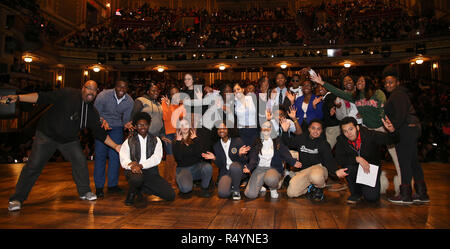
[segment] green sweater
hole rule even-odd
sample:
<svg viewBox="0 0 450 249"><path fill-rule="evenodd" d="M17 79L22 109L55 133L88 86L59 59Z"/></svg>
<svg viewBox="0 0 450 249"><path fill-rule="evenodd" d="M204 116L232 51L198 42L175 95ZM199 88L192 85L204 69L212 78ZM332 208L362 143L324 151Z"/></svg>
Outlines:
<svg viewBox="0 0 450 249"><path fill-rule="evenodd" d="M363 124L369 128L377 128L383 126L381 119L384 115L384 105L386 101L386 97L383 91L378 89L369 100L366 100L364 96L364 92L360 92L356 99L354 99L351 93L342 90L326 82L323 86L329 91L338 97L353 103L357 106L358 111L361 116L363 120Z"/></svg>

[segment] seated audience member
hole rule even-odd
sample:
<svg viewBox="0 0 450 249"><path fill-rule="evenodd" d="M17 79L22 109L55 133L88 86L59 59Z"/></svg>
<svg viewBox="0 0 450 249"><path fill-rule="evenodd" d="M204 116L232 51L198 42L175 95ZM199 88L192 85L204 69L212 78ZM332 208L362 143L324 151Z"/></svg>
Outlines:
<svg viewBox="0 0 450 249"><path fill-rule="evenodd" d="M195 129L192 129L190 123L185 118L179 122L179 128L177 128L176 139L172 143L172 148L175 159L177 163L176 176L176 181L180 191L181 197L185 198L189 198L193 187L193 180L201 180L201 189L200 197L210 197L209 188L212 175L212 165L202 159L202 153L206 152L205 147L201 143L198 137L197 137Z"/></svg>
<svg viewBox="0 0 450 249"><path fill-rule="evenodd" d="M341 120L340 125L342 134L338 137L336 147L336 161L343 167L335 173L340 178L346 177L351 194L346 203L352 204L356 203L363 197L366 201L373 202L379 201L380 195L380 189L381 161L379 153L380 146L394 143L398 136L392 124L388 118L382 119L383 124L389 133L385 133L371 130L359 125L354 117L347 117ZM356 183L357 172L360 164L365 173L370 173L370 164L379 166L377 174L376 185L373 187L366 185Z"/></svg>
<svg viewBox="0 0 450 249"><path fill-rule="evenodd" d="M141 202L142 196L141 191L148 194L153 194L163 199L171 201L175 199L175 194L169 183L163 178L159 174L158 166L161 162L163 154L162 143L160 139L148 132L151 122L151 118L149 114L141 111L134 116L133 123L136 128L137 132L133 133L123 144L120 151L120 161L122 166L125 170L125 175L129 185L129 190L125 202L128 207L134 204L135 197Z"/></svg>
<svg viewBox="0 0 450 249"><path fill-rule="evenodd" d="M283 166L282 161L284 160L289 164L297 168L301 167L301 163L292 157L287 147L281 142L279 138L273 139L270 136L272 127L271 122L267 121L261 125L261 138L256 139L254 146L251 149L249 155L249 162L248 169L244 169L244 172L248 171L252 171L252 173L244 193L246 197L252 199L257 198L264 184L268 186L271 192L271 197L275 199L279 197L277 190L283 171Z"/></svg>
<svg viewBox="0 0 450 249"><path fill-rule="evenodd" d="M297 197L302 195L308 193L308 198L319 201L323 199L323 189L326 185L326 181L328 177L328 172L335 174L338 169L332 154L330 146L323 135L323 123L319 120L313 120L309 123L308 132L297 136L289 136L287 132L289 127L287 122L282 122L283 131L282 140L291 149L296 150L299 154L299 159L301 163L300 169L290 181L287 191L287 195L290 197Z"/></svg>
<svg viewBox="0 0 450 249"><path fill-rule="evenodd" d="M221 123L217 130L218 135L221 139L213 146L214 154L210 152L203 153L202 155L205 159L214 160L214 163L219 167L218 186L218 194L220 198L227 198L231 195L234 200L241 200L240 189L240 183L243 173L244 166L247 161L246 153L250 150L250 146L245 146L243 142L239 137L231 138L225 123Z"/></svg>

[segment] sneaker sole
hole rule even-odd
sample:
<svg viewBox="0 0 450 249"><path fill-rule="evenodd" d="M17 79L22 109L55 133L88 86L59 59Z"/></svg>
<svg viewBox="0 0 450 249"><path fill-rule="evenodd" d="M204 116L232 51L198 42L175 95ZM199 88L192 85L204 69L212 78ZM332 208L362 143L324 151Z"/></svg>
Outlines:
<svg viewBox="0 0 450 249"><path fill-rule="evenodd" d="M234 197L231 199L236 200L241 200L241 198Z"/></svg>
<svg viewBox="0 0 450 249"><path fill-rule="evenodd" d="M425 203L429 203L431 201L429 200L413 200L413 203L421 204Z"/></svg>
<svg viewBox="0 0 450 249"><path fill-rule="evenodd" d="M18 211L22 208L18 207L10 208L8 206L8 211Z"/></svg>
<svg viewBox="0 0 450 249"><path fill-rule="evenodd" d="M81 200L86 200L90 201L97 200L97 197L88 199L89 198L84 197L80 197Z"/></svg>
<svg viewBox="0 0 450 249"><path fill-rule="evenodd" d="M413 201L409 202L402 201L398 201L388 200L390 202L394 204L403 205L408 205L413 204Z"/></svg>

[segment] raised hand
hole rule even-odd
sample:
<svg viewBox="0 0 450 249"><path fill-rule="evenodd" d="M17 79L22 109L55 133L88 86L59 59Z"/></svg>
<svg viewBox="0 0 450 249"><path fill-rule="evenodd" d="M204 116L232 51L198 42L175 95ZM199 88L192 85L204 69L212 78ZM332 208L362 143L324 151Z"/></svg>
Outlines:
<svg viewBox="0 0 450 249"><path fill-rule="evenodd" d="M192 129L190 130L191 138L192 139L193 139L197 137L196 133L196 129Z"/></svg>
<svg viewBox="0 0 450 249"><path fill-rule="evenodd" d="M244 165L243 172L244 173L250 173L250 170L246 167L248 166Z"/></svg>
<svg viewBox="0 0 450 249"><path fill-rule="evenodd" d="M286 96L290 101L292 106L292 104L294 104L296 98L296 94L294 93L292 93L289 91L286 92Z"/></svg>
<svg viewBox="0 0 450 249"><path fill-rule="evenodd" d="M310 76L310 80L317 83L317 84L324 85L325 82L324 82L319 74L313 75L315 74L311 75Z"/></svg>
<svg viewBox="0 0 450 249"><path fill-rule="evenodd" d="M313 106L315 110L317 105L317 104L322 101L322 97L323 98L321 95L320 97L316 97L313 101Z"/></svg>
<svg viewBox="0 0 450 249"><path fill-rule="evenodd" d="M336 107L332 107L330 110L330 116L332 116L336 114Z"/></svg>
<svg viewBox="0 0 450 249"><path fill-rule="evenodd" d="M392 133L393 132L395 131L395 128L387 116L385 114L385 118L383 119L382 117L381 121L382 119L383 124L388 131Z"/></svg>
<svg viewBox="0 0 450 249"><path fill-rule="evenodd" d="M250 146L244 146L246 145L242 146L239 150L239 154L240 156L243 155L247 154L248 152L251 148Z"/></svg>
<svg viewBox="0 0 450 249"><path fill-rule="evenodd" d="M201 155L202 157L207 160L214 160L216 159L215 155L211 152L207 151L209 152L203 153Z"/></svg>
<svg viewBox="0 0 450 249"><path fill-rule="evenodd" d="M343 168L341 169L340 169L335 172L336 174L339 178L343 178L349 175L345 172L349 169L347 168Z"/></svg>
<svg viewBox="0 0 450 249"><path fill-rule="evenodd" d="M198 90L195 91L195 96L196 94L197 99L201 100L203 95L203 92L202 91L198 89Z"/></svg>
<svg viewBox="0 0 450 249"><path fill-rule="evenodd" d="M177 141L181 141L182 139L182 135L180 130L179 129L176 133L176 139Z"/></svg>
<svg viewBox="0 0 450 249"><path fill-rule="evenodd" d="M297 119L296 118L296 114L297 110L295 106L291 106L289 109L288 116L293 120Z"/></svg>
<svg viewBox="0 0 450 249"><path fill-rule="evenodd" d="M267 121L270 121L273 117L271 112L269 111L271 110L266 110L266 117Z"/></svg>
<svg viewBox="0 0 450 249"><path fill-rule="evenodd" d="M287 119L283 119L285 120L281 120L281 127L284 132L287 132L289 130L290 124Z"/></svg>
<svg viewBox="0 0 450 249"><path fill-rule="evenodd" d="M166 96L168 95L164 95L161 99L162 102L168 104L166 105L170 105L170 101L168 97Z"/></svg>
<svg viewBox="0 0 450 249"><path fill-rule="evenodd" d="M132 131L136 128L132 125L132 122L130 121L124 125L124 128L129 129L127 130Z"/></svg>

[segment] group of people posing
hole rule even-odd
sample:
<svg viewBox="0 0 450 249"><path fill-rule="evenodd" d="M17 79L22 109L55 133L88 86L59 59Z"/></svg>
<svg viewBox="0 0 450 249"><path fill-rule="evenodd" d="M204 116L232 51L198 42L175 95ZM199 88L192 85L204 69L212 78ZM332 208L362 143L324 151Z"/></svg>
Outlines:
<svg viewBox="0 0 450 249"><path fill-rule="evenodd" d="M105 89L97 95L98 85L93 81L87 81L80 90L66 88L56 91L4 96L11 104L18 101L41 104L54 104L39 122L30 158L22 170L14 192L9 201L9 211L20 210L31 189L51 155L58 149L72 165L72 173L81 199L94 200L104 196L106 161L108 157L108 193L119 193L123 190L118 186L120 165L130 186L124 204L130 205L143 200L143 194L154 195L169 201L176 199L174 188L178 188L180 197L189 199L195 191L202 197L210 197L214 186L212 164L218 167L217 192L220 198L241 199L241 187L245 185L244 196L252 200L269 190L271 198L279 198L278 191L287 177L287 195L292 198L305 195L310 199L320 201L324 198L324 189L329 177L346 179L350 193L347 203L356 203L362 199L375 203L385 191L387 179L381 169L380 146L387 146L396 168L396 195L387 199L394 204L429 203L423 172L418 160L417 141L420 135L420 122L404 88L400 86L398 73L392 65L383 70L384 87L390 95L387 100L383 91L375 88L369 77L346 75L342 80L343 90L325 82L310 68L302 69L300 75L293 75L290 80L281 71L275 75L276 87L270 89L269 77L262 77L257 85L223 84L218 90L208 86L199 91L194 75L188 73L184 77L184 90L174 85L168 87L165 96L156 84L149 85L146 94L133 100L127 93L128 85L126 81L117 81L114 89ZM90 128L96 139L94 175L96 194L91 192L86 158L82 152L77 133L82 128ZM359 169L368 174L371 169L370 165L379 165L375 187L355 182ZM200 191L193 190L196 182L200 185ZM415 193L411 190L413 177Z"/></svg>

